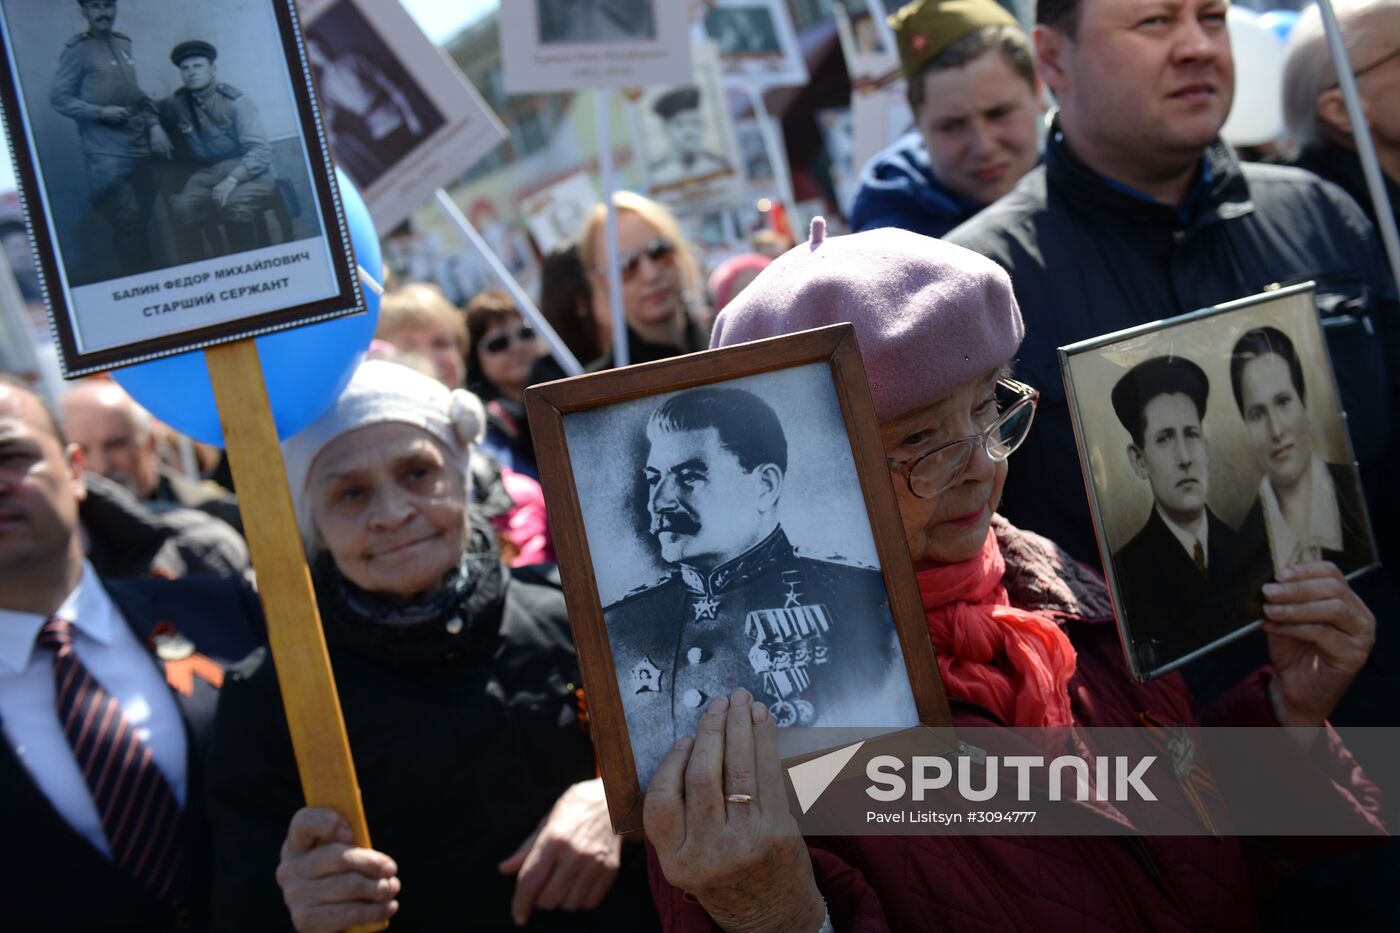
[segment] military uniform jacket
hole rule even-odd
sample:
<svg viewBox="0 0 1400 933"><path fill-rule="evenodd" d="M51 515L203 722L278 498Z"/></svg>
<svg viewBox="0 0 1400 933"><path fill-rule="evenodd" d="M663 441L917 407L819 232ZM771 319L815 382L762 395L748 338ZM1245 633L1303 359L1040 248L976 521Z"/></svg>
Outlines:
<svg viewBox="0 0 1400 933"><path fill-rule="evenodd" d="M633 593L605 609L605 618L639 777L644 788L663 755L679 737L692 734L708 702L743 686L769 707L778 726L877 725L862 698L871 696L893 677L905 677L882 576L878 570L798 555L780 527L760 544L706 574L684 565L663 582Z"/></svg>
<svg viewBox="0 0 1400 933"><path fill-rule="evenodd" d="M161 118L171 136L190 160L205 166L237 158L240 164L229 174L240 182L258 178L271 168L271 149L256 106L244 93L220 81L197 93L182 87L159 105Z"/></svg>
<svg viewBox="0 0 1400 933"><path fill-rule="evenodd" d="M155 106L137 84L131 39L117 31L102 35L86 32L74 36L65 44L51 91L50 103L58 113L77 121L83 153L87 154L141 157L149 155L149 129L155 120ZM122 124L113 125L99 120L100 110L107 105L127 108L129 116Z"/></svg>

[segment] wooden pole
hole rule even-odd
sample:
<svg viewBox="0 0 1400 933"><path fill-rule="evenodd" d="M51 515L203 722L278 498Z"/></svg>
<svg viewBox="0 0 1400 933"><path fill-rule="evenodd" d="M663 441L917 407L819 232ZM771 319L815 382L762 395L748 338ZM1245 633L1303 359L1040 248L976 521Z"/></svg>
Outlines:
<svg viewBox="0 0 1400 933"><path fill-rule="evenodd" d="M306 803L337 810L350 823L356 847L372 847L311 581L301 543L256 344L251 338L207 348L205 352L234 482L240 494L247 541L254 564L271 647ZM356 927L355 933L385 929L386 924Z"/></svg>

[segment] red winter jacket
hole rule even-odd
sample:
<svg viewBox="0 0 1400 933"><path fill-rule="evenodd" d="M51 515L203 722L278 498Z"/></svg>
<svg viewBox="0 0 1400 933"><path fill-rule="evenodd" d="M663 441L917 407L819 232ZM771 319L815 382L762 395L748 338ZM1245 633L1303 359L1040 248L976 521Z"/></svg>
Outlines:
<svg viewBox="0 0 1400 933"><path fill-rule="evenodd" d="M937 930L979 931L1034 930L1115 933L1138 931L1252 930L1258 928L1253 885L1267 874L1264 867L1292 857L1287 840L1254 840L1268 846L1259 852L1231 836L924 836L834 837L807 840L815 874L837 932ZM1193 725L1199 721L1184 682L1176 673L1145 684L1134 683L1126 670L1103 581L1044 538L1016 529L998 518L996 529L1007 565L1006 584L1013 604L1051 613L1063 624L1078 653L1077 672L1069 686L1076 726L1135 726L1145 710L1168 722ZM1297 756L1296 768L1315 770L1319 795L1361 826L1383 836L1378 790L1365 777L1335 733L1326 748ZM1202 713L1199 720L1212 725L1277 727L1267 697L1268 669L1251 676ZM707 931L719 929L692 897L666 882L653 851L649 851L653 893L666 931ZM1005 727L990 711L950 698L958 727ZM1233 788L1221 786L1228 800Z"/></svg>

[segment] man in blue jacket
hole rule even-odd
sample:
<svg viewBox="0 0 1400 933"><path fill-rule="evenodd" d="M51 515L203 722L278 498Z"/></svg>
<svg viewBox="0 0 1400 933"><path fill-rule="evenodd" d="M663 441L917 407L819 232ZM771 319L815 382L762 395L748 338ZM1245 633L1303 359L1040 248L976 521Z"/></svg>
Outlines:
<svg viewBox="0 0 1400 933"><path fill-rule="evenodd" d="M1041 91L1027 38L1013 17L993 0L914 0L891 17L915 126L864 168L849 221L855 231L894 226L938 238L1008 192L1037 163Z"/></svg>

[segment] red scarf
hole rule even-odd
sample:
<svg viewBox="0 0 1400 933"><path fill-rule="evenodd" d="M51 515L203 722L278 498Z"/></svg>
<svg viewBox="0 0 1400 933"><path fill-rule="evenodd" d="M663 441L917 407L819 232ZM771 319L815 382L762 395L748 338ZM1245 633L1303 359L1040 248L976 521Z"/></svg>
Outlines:
<svg viewBox="0 0 1400 933"><path fill-rule="evenodd" d="M928 626L947 692L982 706L1000 716L1008 725L1026 727L1065 727L1073 724L1067 685L1075 671L1076 657L1072 644L1054 621L1011 605L1004 585L1005 563L994 534L990 529L982 553L968 560L919 572L917 576Z"/></svg>

